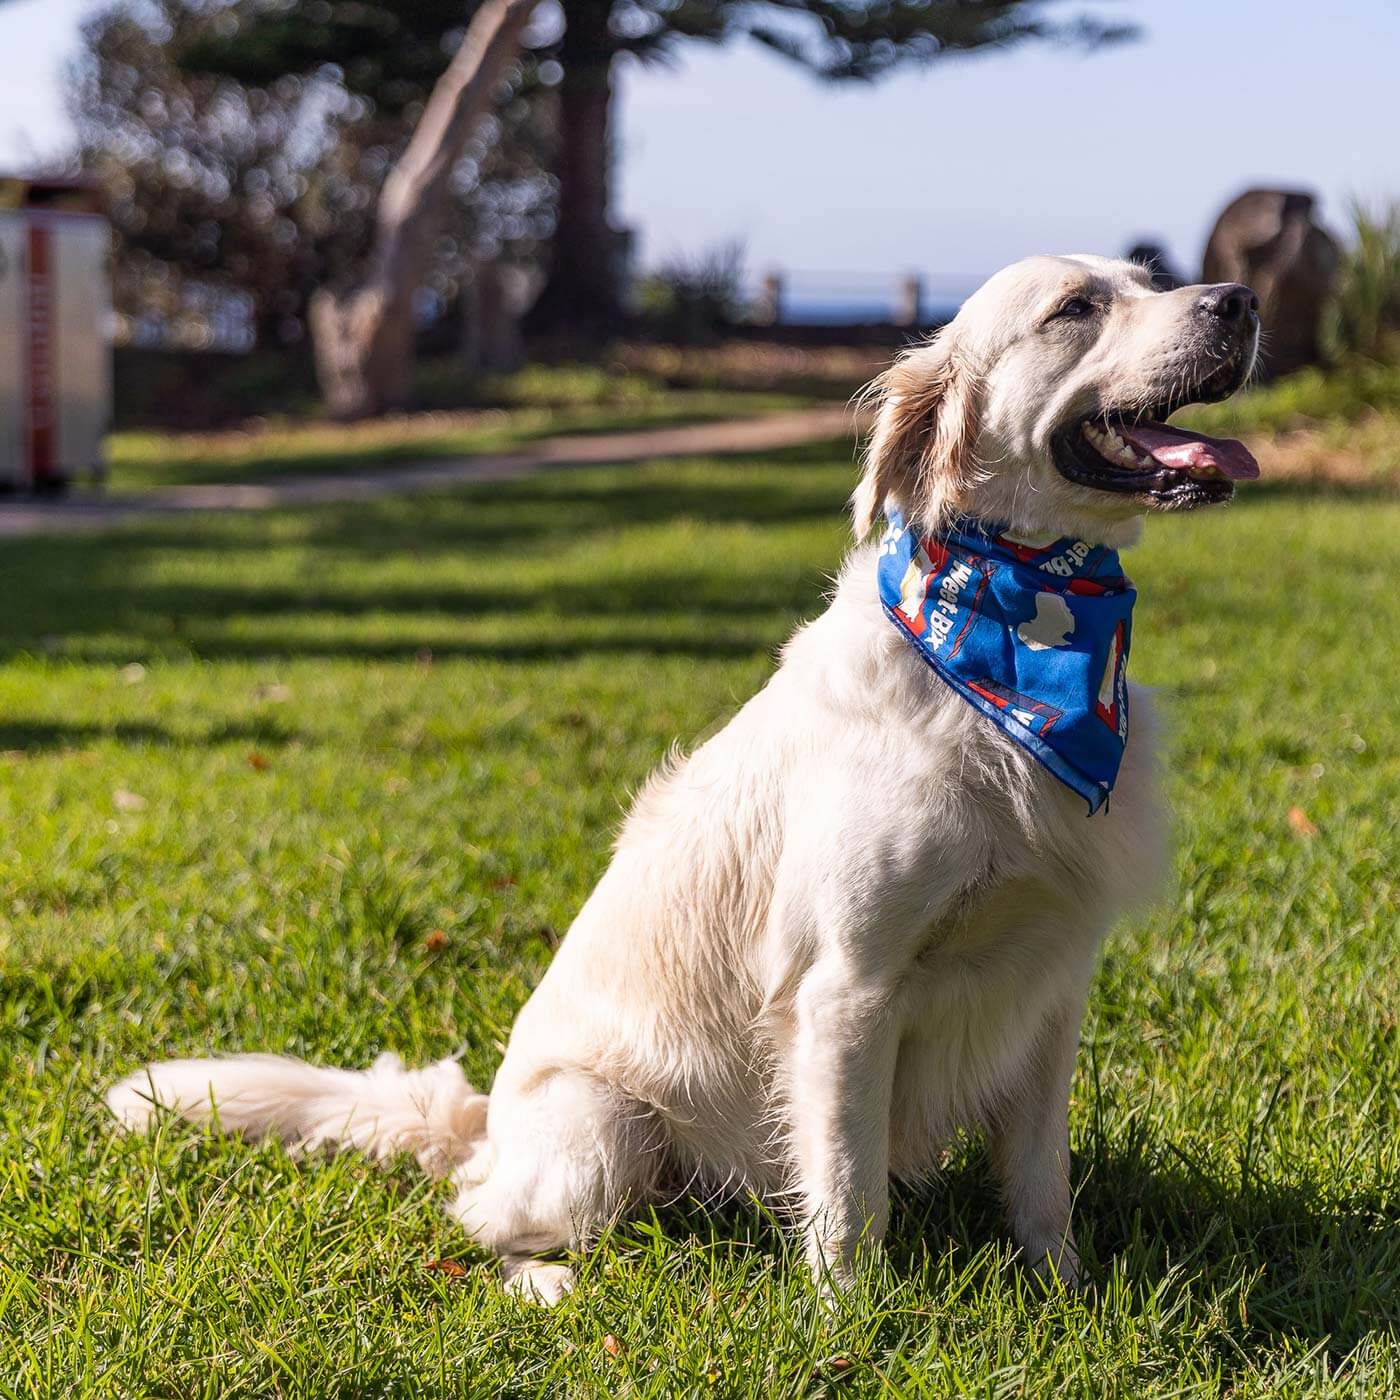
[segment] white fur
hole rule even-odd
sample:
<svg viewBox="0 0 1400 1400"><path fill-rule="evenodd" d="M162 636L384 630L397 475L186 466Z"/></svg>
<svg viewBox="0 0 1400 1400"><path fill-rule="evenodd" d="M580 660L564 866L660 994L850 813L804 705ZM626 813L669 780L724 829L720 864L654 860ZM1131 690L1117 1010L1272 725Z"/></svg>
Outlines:
<svg viewBox="0 0 1400 1400"><path fill-rule="evenodd" d="M279 1137L302 1152L330 1145L352 1147L380 1159L400 1152L413 1154L428 1174L441 1177L457 1164L454 1144L480 1135L485 1125L487 1098L471 1091L459 1066L448 1059L416 1071L406 1071L396 1054L379 1055L370 1070L361 1072L318 1067L288 1058L261 1054L234 1055L218 1061L218 1076L211 1076L209 1060L167 1061L128 1077L108 1091L107 1106L126 1127L141 1128L149 1120L153 1100L191 1120L214 1121L228 1131Z"/></svg>
<svg viewBox="0 0 1400 1400"><path fill-rule="evenodd" d="M1115 913L1152 890L1162 852L1147 697L1133 691L1131 738L1110 807L1089 819L1083 803L936 678L881 615L872 546L859 546L847 560L828 610L789 641L776 673L715 738L655 776L636 800L609 866L517 1021L487 1104L448 1063L411 1074L392 1061L361 1075L262 1056L158 1064L116 1085L108 1101L128 1127L147 1122L154 1102L229 1127L306 1146L338 1141L381 1155L406 1149L435 1171L455 1167L455 1214L475 1240L505 1260L507 1280L524 1295L553 1301L570 1285L567 1271L533 1257L582 1247L626 1205L681 1189L747 1190L792 1203L814 1270L836 1281L885 1228L889 1178L929 1174L958 1126L985 1128L1016 1241L1033 1263L1074 1279L1066 1110L1077 1036L1098 945ZM1048 464L1048 434L1098 399L1164 392L1189 357L1190 296L1151 294L1140 270L1099 259L1033 259L993 278L934 345L902 360L887 383L857 514L888 494L925 521L951 506L1011 521L1018 530L1128 543L1141 505L1069 485ZM1112 304L1093 338L1041 329L1047 304L1088 279ZM923 362L937 391L920 397Z"/></svg>

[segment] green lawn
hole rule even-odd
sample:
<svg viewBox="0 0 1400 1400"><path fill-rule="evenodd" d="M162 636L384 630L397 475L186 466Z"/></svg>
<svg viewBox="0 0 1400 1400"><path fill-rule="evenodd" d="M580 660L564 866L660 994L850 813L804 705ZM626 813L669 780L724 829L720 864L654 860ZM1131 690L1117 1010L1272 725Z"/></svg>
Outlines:
<svg viewBox="0 0 1400 1400"><path fill-rule="evenodd" d="M266 481L283 477L330 474L435 458L508 451L550 436L618 432L756 416L801 407L819 401L804 387L749 387L719 384L678 387L654 372L627 372L617 365L531 365L514 374L485 379L474 385L475 401L465 407L415 412L363 423L339 424L313 414L252 420L245 428L209 433L183 433L127 428L108 437L109 480L114 491L125 492L189 483Z"/></svg>
<svg viewBox="0 0 1400 1400"><path fill-rule="evenodd" d="M338 424L313 413L250 420L243 428L215 432L183 433L128 427L109 435L107 453L111 488L122 493L193 483L256 482L337 473L429 459L509 451L555 435L609 433L758 416L847 400L880 365L881 354L852 350L828 352L851 377L806 378L783 371L781 359L761 377L746 363L748 380L736 369L706 371L705 351L654 353L664 367L625 369L622 365L540 364L474 384L472 403L450 409L430 409L357 424ZM1276 466L1298 468L1296 434L1309 438L1305 476L1327 477L1326 462L1344 463L1344 478L1395 488L1400 482L1400 366L1358 361L1330 371L1306 370L1241 394L1226 403L1183 411L1179 421L1213 433L1242 435L1286 448ZM442 367L428 366L421 387L423 401L461 404L431 379Z"/></svg>
<svg viewBox="0 0 1400 1400"><path fill-rule="evenodd" d="M745 460L571 472L449 495L303 513L169 521L99 538L5 542L0 559L0 1065L0 1396L799 1395L1113 1396L1395 1394L1400 1385L1400 965L1396 958L1400 500L1252 490L1233 509L1155 523L1129 563L1141 594L1133 670L1169 703L1180 854L1161 906L1115 933L1095 987L1071 1118L1089 1296L1044 1298L1011 1264L978 1144L961 1144L938 1186L900 1196L888 1262L828 1321L770 1223L756 1210L677 1208L622 1229L588 1264L578 1294L552 1314L511 1302L440 1209L441 1194L406 1167L380 1173L352 1157L306 1161L165 1126L153 1141L111 1135L98 1097L104 1085L150 1056L256 1047L361 1065L385 1047L416 1061L459 1051L474 1082L488 1084L512 1018L601 867L623 803L671 742L717 726L768 674L772 650L820 598L842 548L850 449L828 446Z"/></svg>

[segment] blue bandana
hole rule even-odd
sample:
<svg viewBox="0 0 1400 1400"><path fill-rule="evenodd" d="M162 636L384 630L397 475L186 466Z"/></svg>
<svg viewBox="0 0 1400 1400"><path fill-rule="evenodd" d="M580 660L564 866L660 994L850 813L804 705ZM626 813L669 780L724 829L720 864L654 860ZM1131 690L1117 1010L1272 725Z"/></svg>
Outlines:
<svg viewBox="0 0 1400 1400"><path fill-rule="evenodd" d="M1116 779L1128 733L1127 664L1135 590L1123 575L1115 550L1066 537L1051 541L1019 539L994 526L964 517L936 534L922 534L892 509L880 553L878 573L881 601L890 619L939 677L1088 802L1091 815L1106 801Z"/></svg>

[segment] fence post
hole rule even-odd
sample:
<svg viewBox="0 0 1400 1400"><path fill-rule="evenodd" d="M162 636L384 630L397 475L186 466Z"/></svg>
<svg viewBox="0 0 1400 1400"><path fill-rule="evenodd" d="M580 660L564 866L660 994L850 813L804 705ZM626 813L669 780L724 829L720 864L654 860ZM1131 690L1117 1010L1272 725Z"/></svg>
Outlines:
<svg viewBox="0 0 1400 1400"><path fill-rule="evenodd" d="M779 271L770 271L763 278L755 311L755 319L760 325L778 325L782 322L784 278Z"/></svg>
<svg viewBox="0 0 1400 1400"><path fill-rule="evenodd" d="M916 327L922 324L922 307L923 297L922 278L917 274L908 274L900 282L894 317L896 324L903 327Z"/></svg>

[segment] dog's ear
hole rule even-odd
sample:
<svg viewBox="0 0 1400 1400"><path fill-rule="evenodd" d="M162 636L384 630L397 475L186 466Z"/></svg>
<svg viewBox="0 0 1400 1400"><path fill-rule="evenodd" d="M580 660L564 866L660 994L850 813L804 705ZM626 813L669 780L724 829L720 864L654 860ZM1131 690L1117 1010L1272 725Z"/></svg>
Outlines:
<svg viewBox="0 0 1400 1400"><path fill-rule="evenodd" d="M978 432L979 395L976 375L945 334L931 343L905 352L862 393L860 403L875 410L875 422L863 452L863 473L851 500L855 535L863 540L889 500L928 527L960 504L974 478L973 450Z"/></svg>

